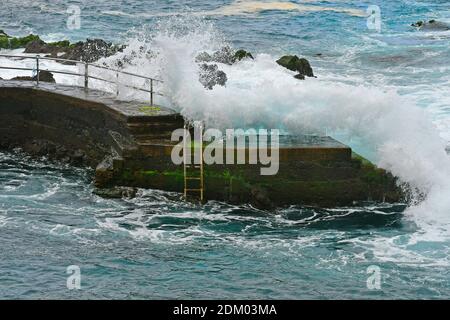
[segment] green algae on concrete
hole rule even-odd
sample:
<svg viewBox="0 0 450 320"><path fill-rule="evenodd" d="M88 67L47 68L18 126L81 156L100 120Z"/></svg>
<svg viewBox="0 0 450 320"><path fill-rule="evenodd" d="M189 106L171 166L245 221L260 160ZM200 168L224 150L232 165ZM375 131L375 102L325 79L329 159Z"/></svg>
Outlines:
<svg viewBox="0 0 450 320"><path fill-rule="evenodd" d="M374 200L395 202L400 200L402 196L396 185L394 177L382 169L378 168L355 153L349 163L317 162L302 163L307 169L313 165L326 171L332 166L332 171L342 171L344 174L324 174L325 178L319 178L313 169L309 177L307 170L296 171L298 167L285 165L283 174L265 177L258 175L259 167L232 165L204 165L204 175L205 195L208 200L220 200L235 203L249 203L262 208L270 208L295 204L322 206L351 205L356 201ZM125 170L115 177L114 184L121 185L128 185L172 191L183 192L184 188L184 172L181 166L175 167L171 165L171 169L152 169L150 162L147 169ZM348 175L348 165L352 171Z"/></svg>
<svg viewBox="0 0 450 320"><path fill-rule="evenodd" d="M139 111L146 115L150 116L154 116L158 114L161 110L161 107L157 106L153 106L145 105L139 107Z"/></svg>

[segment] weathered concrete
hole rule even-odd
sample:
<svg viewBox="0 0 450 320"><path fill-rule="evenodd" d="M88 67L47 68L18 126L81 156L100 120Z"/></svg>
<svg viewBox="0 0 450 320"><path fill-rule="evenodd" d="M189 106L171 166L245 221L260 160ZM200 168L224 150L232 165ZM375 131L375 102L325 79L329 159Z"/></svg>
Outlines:
<svg viewBox="0 0 450 320"><path fill-rule="evenodd" d="M103 92L51 84L40 84L39 89L31 82L0 81L0 147L7 148L21 146L31 153L61 154L60 158L64 158L96 167L95 184L99 189L119 186L153 188L181 192L184 186L183 167L173 164L170 157L174 143L169 140L174 129L183 127L184 119L170 109L131 102L116 101L113 96ZM259 207L268 208L281 205L301 204L325 206L348 205L360 200L398 201L402 195L395 184L395 179L383 170L378 169L367 161L353 154L350 148L328 137L302 137L280 144L280 172L274 176L260 176L260 165L205 165L205 195L207 199L223 200L238 203L249 202Z"/></svg>
<svg viewBox="0 0 450 320"><path fill-rule="evenodd" d="M146 137L150 140L165 137L166 133L183 125L184 121L182 117L171 110L161 107L149 107L145 103L116 101L112 94L94 90L86 91L81 88L45 83L41 83L37 88L34 82L0 80L0 146L6 147L21 146L27 146L34 141L48 141L57 146L63 146L66 150L80 151L85 154L85 163L95 167L99 163L108 155L112 154L112 147L118 142L112 137L120 137L124 141L130 141L134 143L133 133L137 125L148 126L155 124L166 125L166 131L162 130Z"/></svg>

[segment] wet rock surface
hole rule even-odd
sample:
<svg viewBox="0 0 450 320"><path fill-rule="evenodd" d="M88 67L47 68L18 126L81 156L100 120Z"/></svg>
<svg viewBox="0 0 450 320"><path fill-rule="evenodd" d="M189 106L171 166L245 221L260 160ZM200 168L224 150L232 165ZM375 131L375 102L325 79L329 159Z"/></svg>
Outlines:
<svg viewBox="0 0 450 320"><path fill-rule="evenodd" d="M224 71L219 70L217 65L215 64L208 64L204 63L200 65L199 82L206 88L210 90L212 90L214 86L219 85L224 87L227 81L227 76Z"/></svg>
<svg viewBox="0 0 450 320"><path fill-rule="evenodd" d="M250 192L251 196L251 202L253 206L260 209L269 210L275 208L274 204L270 199L269 195L267 191L261 187L257 186L256 186L252 188Z"/></svg>
<svg viewBox="0 0 450 320"><path fill-rule="evenodd" d="M303 80L307 77L314 77L313 69L312 68L308 60L304 58L299 58L298 56L294 55L285 55L276 61L278 64L292 71L295 71L299 73L295 76L295 78Z"/></svg>
<svg viewBox="0 0 450 320"><path fill-rule="evenodd" d="M24 53L47 54L46 56L57 57L59 53L66 52L70 50L70 41L63 41L52 43L47 43L40 39L38 39L28 43L25 48Z"/></svg>
<svg viewBox="0 0 450 320"><path fill-rule="evenodd" d="M86 159L86 155L82 150L76 149L72 150L60 145L47 140L37 139L26 142L22 145L22 149L27 153L34 156L44 156L51 160L55 160L77 166L81 166L85 164Z"/></svg>
<svg viewBox="0 0 450 320"><path fill-rule="evenodd" d="M116 45L110 42L107 42L101 39L89 39L72 44L66 40L48 43L42 40L39 36L31 34L25 37L12 37L0 30L0 48L11 49L25 48L24 53L33 54L46 54L51 57L59 57L63 59L81 61L91 63L97 61L101 58L109 57L123 50L124 46L120 45Z"/></svg>
<svg viewBox="0 0 450 320"><path fill-rule="evenodd" d="M135 198L137 193L137 188L128 187L116 186L117 187L105 188L95 188L93 192L97 195L104 198L114 198L118 199L123 198Z"/></svg>
<svg viewBox="0 0 450 320"><path fill-rule="evenodd" d="M198 54L195 60L199 65L199 81L206 89L212 90L215 85L225 86L228 79L226 73L218 68L217 63L231 65L244 59L254 59L251 53L242 49L236 51L230 47L226 46L216 51L211 54L207 52L202 52Z"/></svg>
<svg viewBox="0 0 450 320"><path fill-rule="evenodd" d="M253 60L254 59L253 55L249 52L245 50L241 49L237 51L236 51L234 55L235 62L236 61L240 61L244 59L249 58Z"/></svg>
<svg viewBox="0 0 450 320"><path fill-rule="evenodd" d="M415 27L422 31L449 31L450 29L450 24L448 23L443 22L435 20L430 20L428 21L416 21L418 22L412 24L411 26Z"/></svg>
<svg viewBox="0 0 450 320"><path fill-rule="evenodd" d="M231 65L235 62L234 54L235 54L232 48L227 46L220 49L211 54L204 52L200 53L196 58L196 62L200 63L205 62L213 62L226 64Z"/></svg>
<svg viewBox="0 0 450 320"><path fill-rule="evenodd" d="M123 50L124 46L118 46L100 39L88 39L84 42L79 42L72 45L71 46L69 51L61 56L62 59L81 61L91 63L99 60L99 59L108 57L113 55L118 52Z"/></svg>
<svg viewBox="0 0 450 320"><path fill-rule="evenodd" d="M246 50L240 49L236 51L230 47L226 46L216 51L211 54L206 52L202 52L196 56L196 63L208 63L212 62L225 64L230 65L247 58L254 59L252 54Z"/></svg>

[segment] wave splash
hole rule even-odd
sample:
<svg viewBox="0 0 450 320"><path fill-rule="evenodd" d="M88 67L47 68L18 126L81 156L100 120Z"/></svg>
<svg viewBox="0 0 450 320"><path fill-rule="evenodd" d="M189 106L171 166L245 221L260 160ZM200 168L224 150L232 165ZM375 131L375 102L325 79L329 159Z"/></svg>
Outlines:
<svg viewBox="0 0 450 320"><path fill-rule="evenodd" d="M165 98L159 102L174 108L187 117L195 119L204 119L209 126L219 128L244 128L255 127L278 128L293 133L320 133L327 132L345 142L377 164L398 176L401 182L408 184L417 192L407 213L421 221L448 221L450 231L450 197L450 160L445 150L445 145L426 111L417 106L414 100L397 94L396 90L338 83L326 77L301 81L293 78L293 73L275 64L276 57L262 53L255 55L255 60L244 60L231 66L218 63L219 68L227 74L228 81L225 87L216 87L212 90L205 89L198 81L199 67L194 58L202 51L212 52L230 44L212 23L196 17L173 17L160 21L156 26L131 30L128 35L128 46L123 53L103 60L105 64L116 65L119 60L126 71L155 75L164 80L164 84L158 89L164 92ZM425 195L425 201L419 201L419 195Z"/></svg>

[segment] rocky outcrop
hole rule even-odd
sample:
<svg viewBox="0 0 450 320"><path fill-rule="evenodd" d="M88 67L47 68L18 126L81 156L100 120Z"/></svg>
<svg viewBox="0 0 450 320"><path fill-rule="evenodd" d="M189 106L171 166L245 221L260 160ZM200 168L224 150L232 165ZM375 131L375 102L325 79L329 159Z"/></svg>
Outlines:
<svg viewBox="0 0 450 320"><path fill-rule="evenodd" d="M211 54L204 52L198 54L195 60L199 65L199 80L203 85L206 89L212 90L214 86L218 85L225 86L227 81L227 77L226 73L219 69L218 65L214 63L220 63L224 64L231 65L235 63L244 59L254 59L251 53L242 49L234 51L231 47L227 46Z"/></svg>
<svg viewBox="0 0 450 320"><path fill-rule="evenodd" d="M221 63L231 65L243 59L248 58L254 59L251 53L242 49L235 51L230 46L226 46L218 50L211 54L204 52L200 53L196 58L196 62L201 63L211 63L209 62Z"/></svg>
<svg viewBox="0 0 450 320"><path fill-rule="evenodd" d="M112 198L110 199L118 198L116 199L125 198L135 198L137 193L137 188L128 187L116 186L117 187L105 188L95 188L93 192L97 195L103 198Z"/></svg>
<svg viewBox="0 0 450 320"><path fill-rule="evenodd" d="M225 86L225 85L227 81L227 76L224 71L219 70L217 65L215 64L208 64L204 63L200 65L199 80L202 85L206 88L210 90L212 90L214 86L218 85Z"/></svg>
<svg viewBox="0 0 450 320"><path fill-rule="evenodd" d="M208 62L206 63L212 62L221 63L231 65L235 62L234 55L235 54L232 48L228 46L226 46L215 52L211 54L204 52L200 53L196 58L196 62L201 63Z"/></svg>
<svg viewBox="0 0 450 320"><path fill-rule="evenodd" d="M422 31L446 31L450 30L450 24L447 23L434 20L429 20L428 22L424 21L419 21L415 23L414 22L411 26L415 27Z"/></svg>
<svg viewBox="0 0 450 320"><path fill-rule="evenodd" d="M235 61L240 61L247 58L254 59L253 55L249 52L245 50L241 49L237 51L236 51L234 55L234 56Z"/></svg>
<svg viewBox="0 0 450 320"><path fill-rule="evenodd" d="M309 62L309 61L304 58L299 58L298 56L294 55L286 55L277 60L276 62L280 65L292 71L295 71L299 73L295 76L295 78L303 80L305 79L305 76L310 77L314 77L313 69L312 68Z"/></svg>
<svg viewBox="0 0 450 320"><path fill-rule="evenodd" d="M267 210L271 210L275 208L275 204L271 201L270 197L266 189L265 189L260 186L255 186L250 189L250 201L253 206L257 208Z"/></svg>
<svg viewBox="0 0 450 320"><path fill-rule="evenodd" d="M66 147L62 146L46 140L31 140L23 144L22 149L27 153L36 156L46 156L51 160L55 160L67 163L78 166L85 164L86 157L85 153L81 150L78 149L74 150L67 149Z"/></svg>
<svg viewBox="0 0 450 320"><path fill-rule="evenodd" d="M125 52L112 61L112 66L118 69L122 69L125 65L136 66L137 64L135 60L139 58L140 57L145 57L149 60L150 60L155 57L155 55L151 50L144 46L140 46L137 50L131 50L131 52ZM105 66L107 66L106 63Z"/></svg>
<svg viewBox="0 0 450 320"><path fill-rule="evenodd" d="M24 54L25 53L47 54L52 57L56 57L60 53L67 52L71 50L71 45L69 41L63 41L51 43L47 43L40 39L38 39L28 43L25 48Z"/></svg>
<svg viewBox="0 0 450 320"><path fill-rule="evenodd" d="M84 42L79 42L72 45L69 51L61 56L62 59L74 60L86 62L91 63L99 60L99 59L111 56L118 52L123 50L124 46L117 46L109 42L99 39L88 39Z"/></svg>
<svg viewBox="0 0 450 320"><path fill-rule="evenodd" d="M79 42L72 44L67 40L56 42L47 43L38 37L40 36L30 34L29 36L18 38L9 36L0 29L0 48L9 49L25 48L25 53L46 54L52 57L57 57L60 53L60 57L64 59L80 61L92 63L102 58L111 56L118 52L123 50L124 46L118 46L100 39L88 39L83 42Z"/></svg>
<svg viewBox="0 0 450 320"><path fill-rule="evenodd" d="M44 82L54 83L56 82L54 78L52 73L47 71L40 71L39 74L39 81ZM29 81L37 81L37 75L32 77L26 76L21 76L13 78L10 80Z"/></svg>

